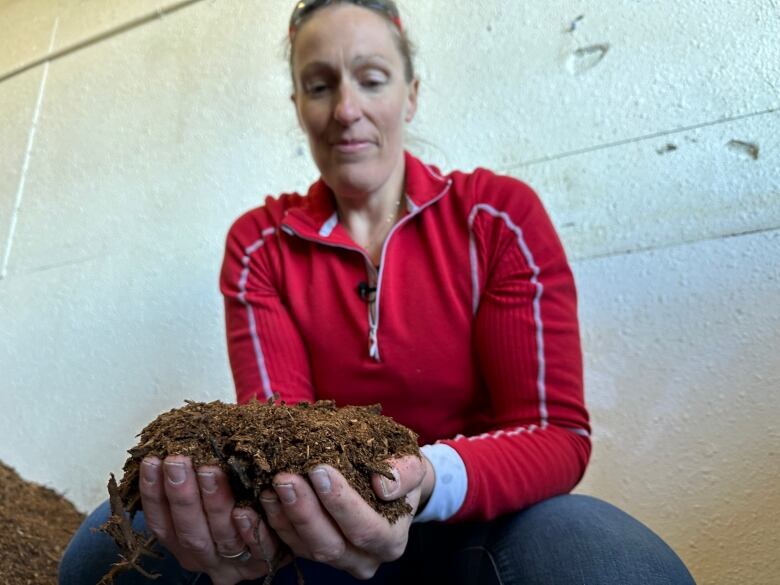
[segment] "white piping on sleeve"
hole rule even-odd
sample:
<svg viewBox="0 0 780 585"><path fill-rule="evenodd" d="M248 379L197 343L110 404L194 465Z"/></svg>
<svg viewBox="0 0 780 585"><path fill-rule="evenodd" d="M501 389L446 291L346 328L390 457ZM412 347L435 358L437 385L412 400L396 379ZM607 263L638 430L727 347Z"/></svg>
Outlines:
<svg viewBox="0 0 780 585"><path fill-rule="evenodd" d="M511 437L517 436L523 434L533 434L539 430L544 430L535 424L521 426L508 430L500 430L491 432L487 432L479 435L467 437L461 434L456 435L453 440L458 441L465 440L471 442L489 439L496 439L502 436Z"/></svg>
<svg viewBox="0 0 780 585"><path fill-rule="evenodd" d="M533 308L536 330L538 373L537 378L537 391L539 402L539 410L541 429L547 428L548 422L548 413L546 399L545 372L546 368L544 348L543 325L541 314L541 300L544 288L539 279L540 270L524 238L522 229L514 223L507 213L499 211L489 204L480 203L475 205L469 215L470 243L470 251L472 255L472 281L474 289L473 306L475 313L479 303L478 276L478 265L476 261L476 245L474 241L474 235L473 224L479 211L484 211L496 218L503 220L509 230L516 234L518 246L532 272L531 282L536 290L533 302Z"/></svg>
<svg viewBox="0 0 780 585"><path fill-rule="evenodd" d="M565 427L560 427L565 430L577 435L585 437L590 437L590 433L586 430L581 428Z"/></svg>
<svg viewBox="0 0 780 585"><path fill-rule="evenodd" d="M476 315L478 309L480 297L478 266L478 259L476 241L474 234L473 225L480 207L477 205L471 211L468 219L469 231L469 251L471 271L472 289L472 307L473 315Z"/></svg>
<svg viewBox="0 0 780 585"><path fill-rule="evenodd" d="M273 392L271 387L270 380L265 363L264 356L257 331L255 319L250 305L246 304L246 307L253 347L260 376L264 395L267 400L273 397Z"/></svg>
<svg viewBox="0 0 780 585"><path fill-rule="evenodd" d="M264 395L266 399L273 397L273 391L268 373L252 307L246 299L246 287L248 279L250 259L251 255L264 246L266 239L276 233L276 228L267 228L260 233L262 237L246 248L242 260L243 269L239 281L239 290L238 299L246 308L251 338L256 361L262 385Z"/></svg>
<svg viewBox="0 0 780 585"><path fill-rule="evenodd" d="M467 436L460 434L456 435L453 439L455 441L466 441L473 442L488 439L496 439L503 436L508 437L512 437L524 434L533 434L540 430L546 430L534 424L517 427L509 430L500 430L473 436ZM565 427L557 427L568 432L585 437L591 437L587 430L581 428ZM549 425L545 428L550 428Z"/></svg>

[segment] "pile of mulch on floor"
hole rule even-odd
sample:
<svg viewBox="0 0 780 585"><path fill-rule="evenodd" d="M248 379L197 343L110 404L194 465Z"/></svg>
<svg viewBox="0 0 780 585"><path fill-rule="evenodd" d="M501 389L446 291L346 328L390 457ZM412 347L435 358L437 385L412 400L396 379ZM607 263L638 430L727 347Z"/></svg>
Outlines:
<svg viewBox="0 0 780 585"><path fill-rule="evenodd" d="M70 539L84 518L69 501L51 489L25 481L11 468L0 462L0 585L55 585L57 581L57 567L62 554Z"/></svg>
<svg viewBox="0 0 780 585"><path fill-rule="evenodd" d="M319 401L313 404L302 403L292 406L271 400L267 403L253 402L243 405L228 404L217 401L209 403L187 402L187 406L164 413L142 430L138 445L129 450L130 455L124 466L124 476L117 487L113 475L108 485L113 515L103 529L115 539L124 557L101 582L109 584L114 576L125 570L135 569L144 572L142 558L151 551L155 539L133 533L125 513L133 514L142 508L138 486L140 464L145 456L155 456L161 459L173 454L190 456L196 468L203 465L218 465L227 473L237 505L253 507L263 518L265 514L259 502L261 492L272 487L273 476L282 471L305 475L318 464L328 464L338 469L367 503L392 523L413 511L405 499L386 502L376 496L371 485L371 476L377 473L393 479L387 459L394 457L420 454L415 433L381 414L380 405L337 408L333 401ZM266 582L273 578L275 559L267 559L272 568Z"/></svg>

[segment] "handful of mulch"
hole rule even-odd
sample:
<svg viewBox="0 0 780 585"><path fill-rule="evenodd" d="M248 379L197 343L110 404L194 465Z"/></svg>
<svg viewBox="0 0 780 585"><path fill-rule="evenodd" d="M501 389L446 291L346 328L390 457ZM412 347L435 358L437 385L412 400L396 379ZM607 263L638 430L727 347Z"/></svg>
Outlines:
<svg viewBox="0 0 780 585"><path fill-rule="evenodd" d="M271 400L267 403L254 402L238 405L218 402L202 403L187 401L187 405L161 415L141 431L138 445L129 450L130 455L124 466L124 475L118 486L112 474L108 485L112 516L101 529L114 538L121 550L121 559L101 581L100 585L112 583L113 577L124 571L135 569L150 578L158 577L144 569L140 561L143 556L158 556L153 550L154 536L136 534L131 528L131 518L142 507L138 485L140 465L145 456L154 456L163 459L169 455L185 455L191 457L195 468L205 465L219 465L228 476L237 505L251 507L264 517L260 499L261 492L272 487L272 479L277 473L287 472L305 475L318 464L328 464L339 470L365 501L392 523L413 510L404 499L386 502L376 497L371 485L371 474L378 473L393 480L388 459L399 456L420 454L415 433L381 414L381 405L337 408L333 401L319 401L313 404L303 403L292 406ZM277 569L278 559L268 559L270 570L265 582L270 583Z"/></svg>

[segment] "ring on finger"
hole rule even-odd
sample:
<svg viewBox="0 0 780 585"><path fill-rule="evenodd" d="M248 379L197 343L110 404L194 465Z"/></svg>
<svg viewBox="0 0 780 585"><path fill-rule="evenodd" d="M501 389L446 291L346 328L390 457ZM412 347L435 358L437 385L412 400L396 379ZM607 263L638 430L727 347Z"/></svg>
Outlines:
<svg viewBox="0 0 780 585"><path fill-rule="evenodd" d="M245 562L249 561L252 557L252 555L248 547L238 553L232 555L219 553L219 556L225 559L234 560L241 562Z"/></svg>

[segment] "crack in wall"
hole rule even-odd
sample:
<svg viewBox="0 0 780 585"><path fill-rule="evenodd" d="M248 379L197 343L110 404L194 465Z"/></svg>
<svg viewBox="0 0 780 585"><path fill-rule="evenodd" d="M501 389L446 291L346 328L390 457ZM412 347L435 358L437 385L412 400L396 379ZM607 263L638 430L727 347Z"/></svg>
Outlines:
<svg viewBox="0 0 780 585"><path fill-rule="evenodd" d="M704 128L712 127L755 117L774 114L780 111L780 105L772 108L741 115L724 117L716 120L653 133L582 148L572 150L515 163L498 169L502 173L513 171L521 168L591 153L654 139L671 136Z"/></svg>
<svg viewBox="0 0 780 585"><path fill-rule="evenodd" d="M5 73L0 75L0 83L8 80L27 71L43 64L48 63L124 33L187 7L204 0L183 0L168 6L158 8L152 12L136 18L130 21L57 50L53 52L53 44L45 55Z"/></svg>
<svg viewBox="0 0 780 585"><path fill-rule="evenodd" d="M616 257L625 256L693 245L706 242L777 232L780 235L780 225L763 228L732 232L687 240L680 241L662 245L639 247L607 252L599 254L587 255L576 257L571 260L572 265L579 263Z"/></svg>
<svg viewBox="0 0 780 585"><path fill-rule="evenodd" d="M62 268L75 266L91 262L104 257L104 255L93 255L95 254L89 256L67 260L40 266L22 272L25 275L33 274L55 270Z"/></svg>
<svg viewBox="0 0 780 585"><path fill-rule="evenodd" d="M11 212L11 216L5 250L0 268L0 281L6 277L15 235L18 217L22 202L36 133L41 112L50 63L46 62L44 67L40 86L29 133L14 205ZM54 22L50 40L49 52L51 52L54 46L59 23L59 16Z"/></svg>

